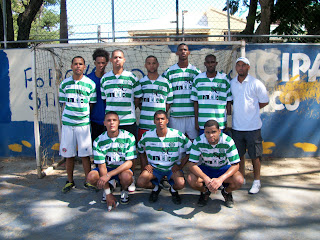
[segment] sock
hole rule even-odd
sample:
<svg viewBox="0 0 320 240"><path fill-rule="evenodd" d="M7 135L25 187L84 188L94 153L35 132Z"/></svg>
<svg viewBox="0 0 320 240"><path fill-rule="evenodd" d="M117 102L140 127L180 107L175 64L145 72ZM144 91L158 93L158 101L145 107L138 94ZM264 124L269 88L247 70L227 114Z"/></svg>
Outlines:
<svg viewBox="0 0 320 240"><path fill-rule="evenodd" d="M173 193L177 191L175 190L171 187L170 186L170 191Z"/></svg>
<svg viewBox="0 0 320 240"><path fill-rule="evenodd" d="M157 186L156 184L154 188L152 191L157 191L159 188L158 184Z"/></svg>
<svg viewBox="0 0 320 240"><path fill-rule="evenodd" d="M255 180L254 179L253 184L256 184L261 185L260 180Z"/></svg>
<svg viewBox="0 0 320 240"><path fill-rule="evenodd" d="M223 189L224 193L228 194L230 193L226 192L226 188Z"/></svg>

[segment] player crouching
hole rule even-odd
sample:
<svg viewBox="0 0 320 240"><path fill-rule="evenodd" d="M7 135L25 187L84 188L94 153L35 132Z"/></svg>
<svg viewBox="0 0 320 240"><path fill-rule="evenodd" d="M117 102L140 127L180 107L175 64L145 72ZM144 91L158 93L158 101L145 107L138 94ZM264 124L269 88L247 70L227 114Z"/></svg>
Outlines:
<svg viewBox="0 0 320 240"><path fill-rule="evenodd" d="M221 192L225 200L226 207L232 208L234 204L232 195L232 191L239 189L242 185L244 180L242 175L239 171L239 164L240 160L236 146L232 138L221 132L218 122L214 120L210 120L205 123L204 133L197 138L196 138L192 145L189 158L190 163L190 173L188 176L188 182L192 188L201 192L198 204L201 207L206 205L209 199L211 192L216 193L219 188L223 186ZM201 158L202 158L200 165L197 165Z"/></svg>
<svg viewBox="0 0 320 240"><path fill-rule="evenodd" d="M130 169L132 165L132 161L136 158L135 139L134 135L124 130L118 128L119 124L119 117L117 113L112 111L108 111L105 116L104 124L107 130L97 138L95 140L93 145L94 163L98 165L98 167L91 171L88 175L88 181L93 185L104 190L102 201L106 201L109 211L118 204L112 193L115 187L115 180L121 183L122 188L120 200L121 204L127 204L129 200L128 188L132 182L133 173Z"/></svg>

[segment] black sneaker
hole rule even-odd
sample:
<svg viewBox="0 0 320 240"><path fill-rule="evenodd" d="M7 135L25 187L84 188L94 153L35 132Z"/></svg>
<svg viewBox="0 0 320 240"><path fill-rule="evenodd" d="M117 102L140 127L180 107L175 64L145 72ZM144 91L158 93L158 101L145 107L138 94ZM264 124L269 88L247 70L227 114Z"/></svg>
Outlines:
<svg viewBox="0 0 320 240"><path fill-rule="evenodd" d="M151 191L151 193L149 197L149 202L152 203L156 202L158 200L158 196L162 188L159 186L157 191Z"/></svg>
<svg viewBox="0 0 320 240"><path fill-rule="evenodd" d="M225 189L222 189L221 192L225 200L225 205L229 208L233 208L234 204L232 193L227 193L223 190Z"/></svg>
<svg viewBox="0 0 320 240"><path fill-rule="evenodd" d="M121 191L120 202L122 204L128 204L130 200L129 196L129 192L127 190L123 190Z"/></svg>
<svg viewBox="0 0 320 240"><path fill-rule="evenodd" d="M62 190L63 193L66 193L70 191L74 186L75 188L75 184L73 180L72 182L66 181L66 183Z"/></svg>
<svg viewBox="0 0 320 240"><path fill-rule="evenodd" d="M181 204L181 197L179 195L178 191L174 192L171 191L171 187L169 190L172 196L172 200L174 204L179 205Z"/></svg>
<svg viewBox="0 0 320 240"><path fill-rule="evenodd" d="M211 193L212 192L209 191L205 192L201 192L197 205L200 207L202 207L206 206L209 199L209 197Z"/></svg>

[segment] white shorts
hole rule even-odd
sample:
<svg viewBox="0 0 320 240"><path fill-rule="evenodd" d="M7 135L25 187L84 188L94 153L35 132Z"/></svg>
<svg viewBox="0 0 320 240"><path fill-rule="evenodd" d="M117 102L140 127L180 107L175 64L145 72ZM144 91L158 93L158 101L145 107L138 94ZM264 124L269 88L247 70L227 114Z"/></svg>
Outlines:
<svg viewBox="0 0 320 240"><path fill-rule="evenodd" d="M90 129L90 125L80 126L70 126L62 125L62 130L60 148L60 155L67 158L74 157L77 155L77 149L78 151L78 156L81 157L86 157L92 155L92 143ZM78 150L77 148L78 145Z"/></svg>
<svg viewBox="0 0 320 240"><path fill-rule="evenodd" d="M176 129L185 134L191 140L192 140L198 137L198 132L195 128L195 117L170 117L168 125L171 128Z"/></svg>

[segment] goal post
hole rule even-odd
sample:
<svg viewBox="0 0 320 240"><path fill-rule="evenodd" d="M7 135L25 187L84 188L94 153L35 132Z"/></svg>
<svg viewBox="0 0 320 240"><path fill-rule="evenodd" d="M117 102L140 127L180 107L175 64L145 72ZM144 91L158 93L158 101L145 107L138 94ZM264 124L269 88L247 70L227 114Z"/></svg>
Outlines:
<svg viewBox="0 0 320 240"><path fill-rule="evenodd" d="M114 50L119 49L123 50L126 60L124 69L134 72L138 79L142 78L146 73L144 65L146 57L150 55L156 56L159 62L159 67L158 71L160 75L170 66L177 63L176 49L180 42L130 42L128 43L64 44L47 44L39 45L34 47L34 80L35 88L34 103L35 119L34 123L35 133L35 145L36 151L37 167L49 166L61 159L59 156L59 145L61 134L61 108L58 99L59 84L64 79L72 75L71 65L71 61L74 56L82 56L85 60L86 67L85 74L91 73L95 68L92 57L94 50L98 48L103 48L110 53ZM237 57L241 56L245 56L245 42L241 41L207 42L185 42L189 47L191 53L189 56L189 62L199 68L201 71L205 71L204 62L205 55L214 54L218 61L217 71L222 71L231 77L235 76L234 64ZM106 72L112 70L112 65L110 62L106 68Z"/></svg>

